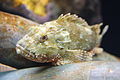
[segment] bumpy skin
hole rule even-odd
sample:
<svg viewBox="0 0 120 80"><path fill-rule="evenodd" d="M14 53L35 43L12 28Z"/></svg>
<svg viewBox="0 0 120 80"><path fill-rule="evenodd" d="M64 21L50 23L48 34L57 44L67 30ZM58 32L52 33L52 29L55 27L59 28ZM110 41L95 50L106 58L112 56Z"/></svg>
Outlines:
<svg viewBox="0 0 120 80"><path fill-rule="evenodd" d="M31 28L31 31L26 35L19 41L18 42L16 46L17 53L22 55L27 58L33 61L41 62L42 63L47 62L51 62L55 65L65 64L79 62L83 61L87 61L92 60L92 56L94 55L95 48L99 46L100 40L101 40L100 29L101 24L93 25L94 26L89 26L83 19L79 18L75 15L65 14L67 15L62 15L56 20L44 23L45 24L41 25Z"/></svg>

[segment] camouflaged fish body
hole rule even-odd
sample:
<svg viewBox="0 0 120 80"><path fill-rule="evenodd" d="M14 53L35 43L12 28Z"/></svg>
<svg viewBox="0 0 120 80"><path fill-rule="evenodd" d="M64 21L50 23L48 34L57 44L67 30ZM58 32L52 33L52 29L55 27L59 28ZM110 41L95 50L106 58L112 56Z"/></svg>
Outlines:
<svg viewBox="0 0 120 80"><path fill-rule="evenodd" d="M35 26L31 28L29 33L27 34L19 41L18 42L16 46L17 53L22 55L27 58L33 61L41 62L42 63L47 62L51 62L55 65L65 64L79 62L83 61L87 61L92 60L92 56L94 55L94 49L99 46L102 34L101 36L100 33L100 28L101 24L93 25L94 26L89 26L83 19L79 18L75 15L65 14L67 15L62 15L56 20L44 23L43 25Z"/></svg>

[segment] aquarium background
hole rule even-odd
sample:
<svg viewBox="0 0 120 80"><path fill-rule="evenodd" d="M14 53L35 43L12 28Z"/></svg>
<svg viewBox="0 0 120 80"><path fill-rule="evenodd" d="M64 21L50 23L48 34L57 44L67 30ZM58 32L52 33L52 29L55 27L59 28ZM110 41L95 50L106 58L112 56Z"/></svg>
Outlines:
<svg viewBox="0 0 120 80"><path fill-rule="evenodd" d="M117 0L116 1L112 0L102 0L101 3L102 4L101 8L102 14L103 22L106 26L108 24L110 26L108 31L104 37L102 42L102 46L105 50L106 51L111 53L115 55L120 57L120 11L119 6L120 8L119 3L119 1Z"/></svg>

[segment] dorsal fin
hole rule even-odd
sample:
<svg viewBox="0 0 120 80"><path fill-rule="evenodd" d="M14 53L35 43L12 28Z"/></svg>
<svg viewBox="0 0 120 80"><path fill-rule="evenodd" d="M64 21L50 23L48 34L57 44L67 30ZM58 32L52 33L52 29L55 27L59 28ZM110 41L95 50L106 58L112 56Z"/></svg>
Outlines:
<svg viewBox="0 0 120 80"><path fill-rule="evenodd" d="M61 16L55 21L61 24L65 22L69 22L82 25L84 26L88 26L88 25L85 20L79 17L78 19L78 16L74 14L72 15L69 13L65 15L61 14Z"/></svg>

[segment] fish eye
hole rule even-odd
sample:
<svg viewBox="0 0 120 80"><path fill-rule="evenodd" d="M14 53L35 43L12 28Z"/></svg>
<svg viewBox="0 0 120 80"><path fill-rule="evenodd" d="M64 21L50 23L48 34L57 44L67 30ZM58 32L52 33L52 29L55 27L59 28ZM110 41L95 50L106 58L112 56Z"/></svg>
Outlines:
<svg viewBox="0 0 120 80"><path fill-rule="evenodd" d="M41 37L40 38L40 43L42 43L46 41L47 39L48 41L48 36L46 35Z"/></svg>

